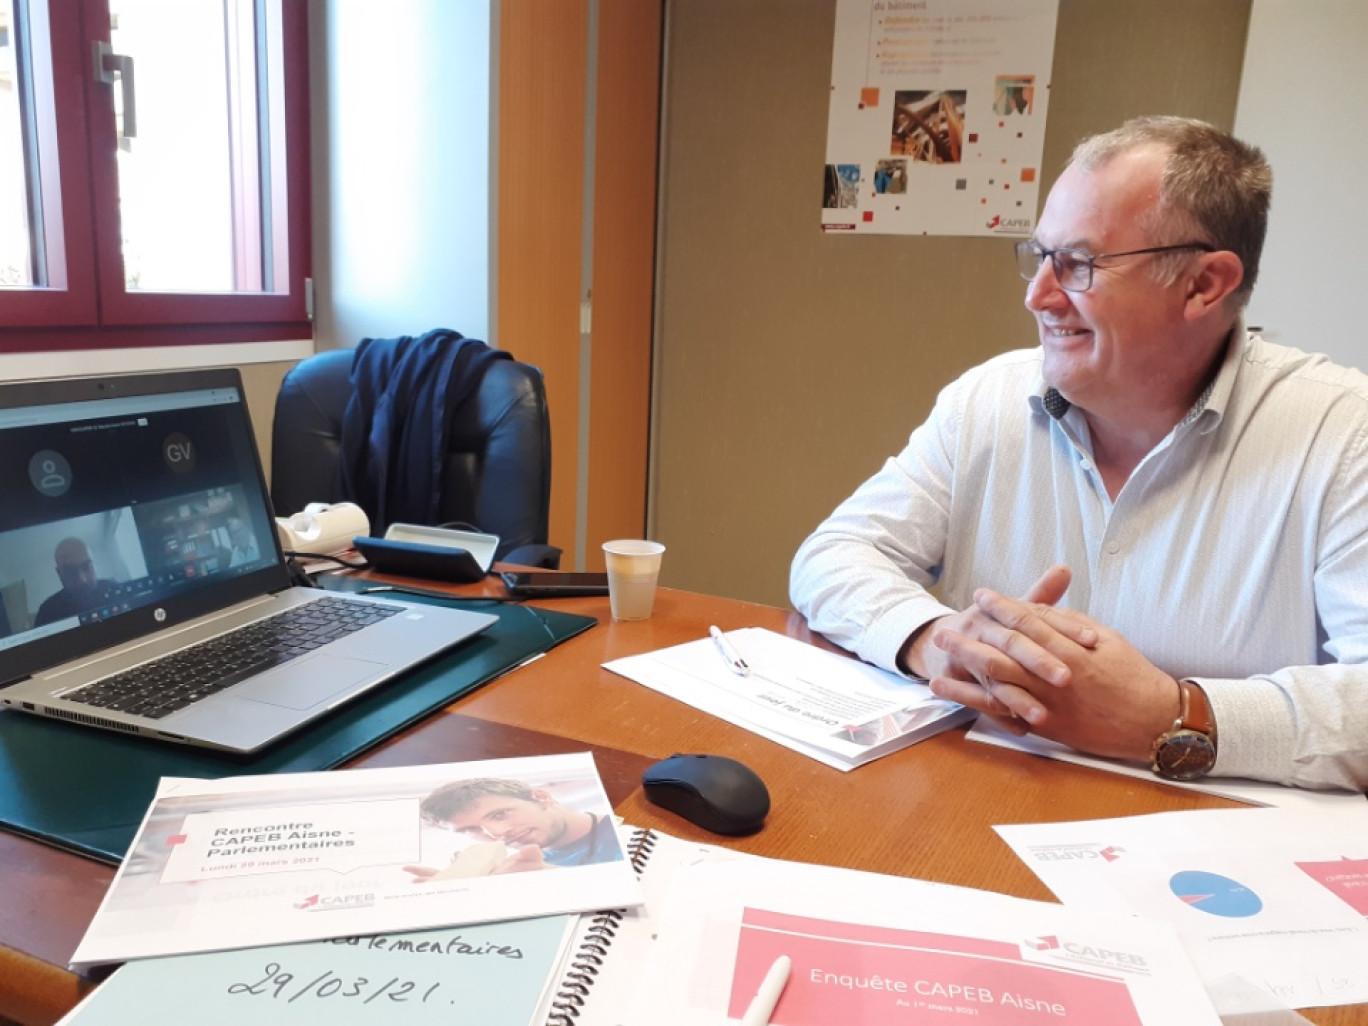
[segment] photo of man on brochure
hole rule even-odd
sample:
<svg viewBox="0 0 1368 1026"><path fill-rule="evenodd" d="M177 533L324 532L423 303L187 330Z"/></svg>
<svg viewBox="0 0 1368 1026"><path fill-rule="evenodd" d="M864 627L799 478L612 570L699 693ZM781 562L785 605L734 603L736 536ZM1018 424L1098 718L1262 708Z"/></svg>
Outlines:
<svg viewBox="0 0 1368 1026"><path fill-rule="evenodd" d="M545 787L534 787L522 780L502 778L475 778L448 783L434 790L424 798L418 808L424 824L465 834L475 841L457 850L447 866L439 869L419 865L403 867L420 883L475 876L534 871L620 860L623 856L609 815L563 804Z"/></svg>

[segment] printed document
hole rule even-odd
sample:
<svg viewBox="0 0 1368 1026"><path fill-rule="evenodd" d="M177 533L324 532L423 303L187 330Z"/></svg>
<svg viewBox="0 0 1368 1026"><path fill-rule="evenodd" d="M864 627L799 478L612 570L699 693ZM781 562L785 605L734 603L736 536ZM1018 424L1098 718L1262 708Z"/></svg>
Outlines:
<svg viewBox="0 0 1368 1026"><path fill-rule="evenodd" d="M1100 912L1141 914L1166 921L1176 927L1204 980L1210 984L1228 976L1242 977L1284 1006L1297 1008L1368 1002L1368 801L1337 806L1331 811L1263 808L1178 812L1082 822L997 826L996 831L1066 905Z"/></svg>
<svg viewBox="0 0 1368 1026"><path fill-rule="evenodd" d="M1007 1025L1038 1022L1080 1026L1216 1026L1220 1022L1171 927L1163 923L1019 899L989 892L821 866L766 860L700 863L678 868L657 919L657 937L638 992L638 1016L625 1020L665 1026L711 1026L740 1019L769 968L781 954L792 959L792 972L771 1019L787 1026L883 1026L890 1023Z"/></svg>
<svg viewBox="0 0 1368 1026"><path fill-rule="evenodd" d="M164 778L136 838L73 958L73 967L173 954L462 925L641 904L640 888L614 828L612 812L590 753L426 766L271 775L210 780Z"/></svg>
<svg viewBox="0 0 1368 1026"><path fill-rule="evenodd" d="M708 713L715 715L841 770L849 770L962 722L974 714L963 706L933 696L926 685L761 628L748 628L727 633L727 640L750 668L747 674L736 674L711 637L606 663L605 668Z"/></svg>

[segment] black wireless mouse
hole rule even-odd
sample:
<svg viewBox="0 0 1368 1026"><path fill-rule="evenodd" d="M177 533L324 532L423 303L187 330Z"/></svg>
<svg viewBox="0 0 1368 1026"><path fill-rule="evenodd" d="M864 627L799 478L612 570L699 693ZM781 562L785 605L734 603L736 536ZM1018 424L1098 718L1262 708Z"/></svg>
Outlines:
<svg viewBox="0 0 1368 1026"><path fill-rule="evenodd" d="M739 761L723 756L696 754L676 754L651 766L644 772L642 780L645 796L650 802L679 815L706 830L725 835L741 835L755 832L762 826L770 808L770 796L764 783L754 771Z"/></svg>

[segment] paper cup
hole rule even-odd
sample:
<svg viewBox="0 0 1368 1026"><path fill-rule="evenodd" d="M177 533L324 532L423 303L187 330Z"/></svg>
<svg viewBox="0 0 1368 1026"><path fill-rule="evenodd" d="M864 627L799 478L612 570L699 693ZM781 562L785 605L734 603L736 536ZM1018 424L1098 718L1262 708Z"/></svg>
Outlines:
<svg viewBox="0 0 1368 1026"><path fill-rule="evenodd" d="M611 612L614 619L621 621L645 620L651 616L661 561L665 546L654 541L625 539L605 542L602 547L604 552L608 577Z"/></svg>

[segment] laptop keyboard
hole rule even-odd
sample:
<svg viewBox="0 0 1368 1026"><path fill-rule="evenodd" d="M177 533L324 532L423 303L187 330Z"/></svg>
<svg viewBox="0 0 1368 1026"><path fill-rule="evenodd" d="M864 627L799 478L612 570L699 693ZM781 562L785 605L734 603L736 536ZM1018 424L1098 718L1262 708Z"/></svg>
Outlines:
<svg viewBox="0 0 1368 1026"><path fill-rule="evenodd" d="M159 719L265 671L296 658L397 613L401 607L363 604L325 596L308 605L290 610L93 683L62 697L103 709Z"/></svg>

